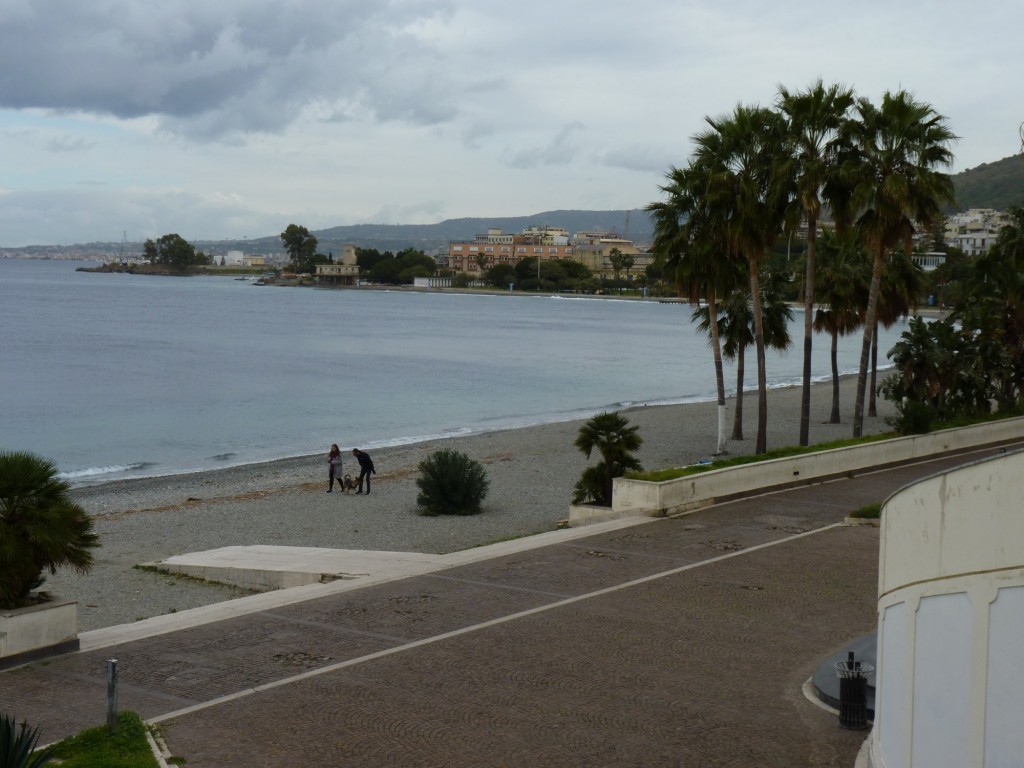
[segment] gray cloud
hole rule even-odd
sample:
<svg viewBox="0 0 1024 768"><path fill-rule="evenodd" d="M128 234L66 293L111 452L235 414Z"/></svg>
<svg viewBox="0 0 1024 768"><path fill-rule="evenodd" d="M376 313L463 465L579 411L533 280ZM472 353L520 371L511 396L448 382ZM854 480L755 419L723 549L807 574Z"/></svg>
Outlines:
<svg viewBox="0 0 1024 768"><path fill-rule="evenodd" d="M570 140L573 136L584 130L583 124L579 122L573 122L564 126L551 140L546 146L518 151L512 155L508 162L511 167L522 169L536 168L544 166L569 164L577 155L580 148Z"/></svg>
<svg viewBox="0 0 1024 768"><path fill-rule="evenodd" d="M451 12L444 0L365 2L349 0L225 0L199 4L185 0L168 0L156 5L145 0L78 2L74 0L20 1L0 15L0 93L0 107L91 113L126 118L157 116L164 128L175 132L210 137L233 133L279 131L310 105L356 101L378 119L433 123L445 117L441 99L444 89L430 63L440 56L415 30L415 26Z"/></svg>
<svg viewBox="0 0 1024 768"><path fill-rule="evenodd" d="M664 173L671 163L682 164L681 158L673 156L671 152L665 149L651 146L626 145L603 151L598 157L600 163L606 166L641 172L649 172Z"/></svg>
<svg viewBox="0 0 1024 768"><path fill-rule="evenodd" d="M81 137L65 136L61 136L52 138L46 142L45 149L48 151L58 153L79 153L88 151L95 146L95 142L87 141Z"/></svg>

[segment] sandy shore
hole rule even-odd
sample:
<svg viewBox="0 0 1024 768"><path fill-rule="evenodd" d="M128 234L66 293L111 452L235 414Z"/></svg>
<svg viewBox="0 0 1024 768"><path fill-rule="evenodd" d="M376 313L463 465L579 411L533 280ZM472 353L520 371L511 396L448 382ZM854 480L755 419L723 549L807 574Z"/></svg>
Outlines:
<svg viewBox="0 0 1024 768"><path fill-rule="evenodd" d="M94 516L102 544L92 571L84 577L65 570L48 579L46 589L79 601L79 629L86 631L239 597L240 590L138 570L133 566L175 555L235 545L257 544L443 553L550 530L567 515L573 485L589 461L572 445L581 422L573 421L373 451L377 472L370 497L326 492L326 452L282 461L172 477L116 482L76 489L73 496ZM635 408L625 412L645 441L638 455L647 470L682 465L707 458L715 448L718 416L714 402L683 405ZM483 514L470 517L423 517L415 509L417 464L430 453L445 446L461 450L486 465L491 486ZM812 394L811 441L815 442L850 437L855 380L842 381L843 425L825 424L831 405L831 384L817 385ZM792 445L798 441L799 387L770 391L768 447ZM729 441L730 454L752 453L756 429L756 394L744 398L745 441ZM885 431L892 405L880 399L878 417L865 420L865 433ZM344 471L355 474L355 461L347 454ZM734 401L728 401L728 424L731 431ZM336 442L346 445L344 434Z"/></svg>

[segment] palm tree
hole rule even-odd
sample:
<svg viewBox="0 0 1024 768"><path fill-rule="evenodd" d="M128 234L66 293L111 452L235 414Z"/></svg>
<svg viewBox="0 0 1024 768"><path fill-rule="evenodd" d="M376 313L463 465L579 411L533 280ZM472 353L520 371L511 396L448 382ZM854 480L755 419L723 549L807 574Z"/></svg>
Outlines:
<svg viewBox="0 0 1024 768"><path fill-rule="evenodd" d="M817 274L822 288L814 320L815 332L828 332L831 338L830 356L832 375L832 404L829 423L840 424L840 395L838 361L838 338L856 331L862 323L868 288L867 271L867 258L858 248L852 238L826 233L822 240Z"/></svg>
<svg viewBox="0 0 1024 768"><path fill-rule="evenodd" d="M57 478L57 469L52 462L28 452L0 452L0 607L13 608L26 603L31 592L41 586L46 569L53 575L59 567L70 566L85 573L92 565L92 548L98 547L98 537L93 531L92 520L84 509L70 499L68 483Z"/></svg>
<svg viewBox="0 0 1024 768"><path fill-rule="evenodd" d="M593 451L597 450L602 455L602 461L597 468L592 467L589 471L598 471L600 475L600 486L601 498L596 499L597 503L608 506L612 504L612 478L621 476L627 471L638 471L642 469L640 463L632 453L638 449L644 440L638 435L638 426L629 426L628 420L617 413L606 412L594 416L581 427L574 444L589 459Z"/></svg>
<svg viewBox="0 0 1024 768"><path fill-rule="evenodd" d="M909 252L916 225L929 228L941 215L941 203L954 200L951 177L937 169L949 166L953 157L949 146L956 137L945 124L945 118L926 103L917 101L905 91L884 94L880 108L862 97L855 106L859 119L852 124L850 153L843 167L844 174L851 184L851 208L858 212L856 226L873 258L872 272L865 321L854 414L853 435L858 438L863 432L864 405L870 349L877 316L884 255L901 242Z"/></svg>
<svg viewBox="0 0 1024 768"><path fill-rule="evenodd" d="M726 211L725 230L730 252L738 254L747 262L754 316L758 379L758 430L755 453L763 453L767 448L767 379L765 361L765 343L759 279L760 264L781 231L789 187L786 176L784 122L778 113L763 108L738 106L729 117L716 119L705 118L710 128L694 137L697 163L709 171L709 181L706 191L711 207Z"/></svg>
<svg viewBox="0 0 1024 768"><path fill-rule="evenodd" d="M779 86L778 107L787 120L793 161L796 192L792 204L799 216L791 216L791 221L805 220L808 228L803 287L804 301L804 334L799 445L808 446L809 434L813 325L812 321L815 299L816 248L818 222L822 207L822 195L832 187L838 171L838 148L843 142L848 113L854 102L853 90L834 84L826 88L820 79L806 91L793 93Z"/></svg>
<svg viewBox="0 0 1024 768"><path fill-rule="evenodd" d="M877 384L878 335L878 325L888 329L901 319L905 319L917 306L917 302L923 290L923 271L913 260L910 255L903 251L895 251L884 261L875 326L872 333L871 364L868 411L868 416L873 417L877 416L876 396Z"/></svg>
<svg viewBox="0 0 1024 768"><path fill-rule="evenodd" d="M728 252L724 220L720 220L721 211L710 207L705 192L708 181L707 170L691 162L687 169L671 168L667 175L669 182L660 188L667 196L667 200L649 204L645 209L652 214L655 225L653 248L656 263L663 273L674 281L679 294L698 306L704 301L709 316L718 318L718 298L734 289L741 279L742 273L737 262ZM726 453L725 426L726 401L719 326L717 322L708 324L709 342L713 352L718 412L718 437L715 455Z"/></svg>
<svg viewBox="0 0 1024 768"><path fill-rule="evenodd" d="M723 341L723 357L736 360L736 388L732 440L743 440L743 406L745 375L745 350L755 344L755 327L752 301L748 289L742 287L733 291L722 303L723 314L719 321L719 334ZM765 270L761 280L764 329L766 347L778 350L786 350L790 345L789 323L792 319L792 312L783 297L783 285L786 280L786 275ZM710 323L710 315L703 310L694 311L694 320L699 319L699 330L706 331Z"/></svg>

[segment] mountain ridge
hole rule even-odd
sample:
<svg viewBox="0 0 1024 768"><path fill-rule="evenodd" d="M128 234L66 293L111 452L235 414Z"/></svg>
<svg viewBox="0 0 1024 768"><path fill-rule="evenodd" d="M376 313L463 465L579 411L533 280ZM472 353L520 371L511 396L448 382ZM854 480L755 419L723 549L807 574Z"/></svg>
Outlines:
<svg viewBox="0 0 1024 768"><path fill-rule="evenodd" d="M368 224L342 225L310 231L317 237L320 252L340 253L343 245L349 243L359 247L396 251L411 247L431 253L446 249L449 241L469 239L492 228L499 228L506 233L517 233L530 226L546 226L561 227L572 233L580 231L608 231L646 245L653 239L654 223L642 206L633 209L607 210L558 209L521 216L461 217L448 219L432 224ZM947 213L974 208L993 208L1004 211L1012 205L1024 205L1024 156L1017 154L952 175L957 203L947 209ZM123 253L139 253L142 243L105 242L58 246L29 246L22 248L0 248L0 255L26 255L43 257L60 254L66 257L115 257ZM252 239L193 240L198 249L219 256L231 250L271 254L284 252L278 234Z"/></svg>

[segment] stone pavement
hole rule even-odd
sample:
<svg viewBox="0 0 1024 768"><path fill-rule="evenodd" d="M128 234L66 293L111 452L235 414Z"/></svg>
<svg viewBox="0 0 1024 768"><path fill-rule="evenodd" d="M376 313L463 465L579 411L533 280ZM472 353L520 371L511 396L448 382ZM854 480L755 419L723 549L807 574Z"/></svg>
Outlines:
<svg viewBox="0 0 1024 768"><path fill-rule="evenodd" d="M779 766L851 766L866 734L839 729L836 717L807 701L800 689L822 660L873 629L876 618L878 529L840 525L847 512L881 500L913 479L995 452L991 450L722 504L681 518L660 519L450 568L61 657L0 673L0 709L40 727L47 743L105 720L105 661L119 659L121 705L160 725L172 753L186 758L190 768L329 766Z"/></svg>

